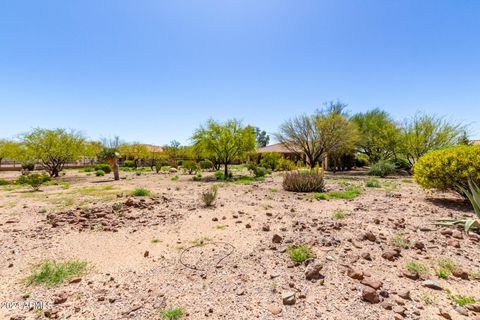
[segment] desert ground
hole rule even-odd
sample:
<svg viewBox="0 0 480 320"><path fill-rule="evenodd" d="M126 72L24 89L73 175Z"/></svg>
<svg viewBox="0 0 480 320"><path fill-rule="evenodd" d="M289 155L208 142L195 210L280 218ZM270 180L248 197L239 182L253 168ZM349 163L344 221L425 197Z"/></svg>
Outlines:
<svg viewBox="0 0 480 320"><path fill-rule="evenodd" d="M480 236L474 233L467 235L459 230L435 227L431 222L442 217L474 216L472 209L454 194L426 193L409 177L401 176L380 180L380 187L370 188L364 184L368 178L363 171L326 174L326 191L345 190L354 186L362 191L354 199L315 199L312 194L286 192L282 188L282 172L267 176L264 181L245 182L193 181L191 175L180 173L122 172L123 180L113 181L111 175L100 177L77 170L66 170L59 183L41 187L41 191L33 192L26 186L8 185L0 187L0 295L2 319L162 319L161 310L177 307L185 311L185 319L480 319L480 303L461 307L453 302L457 296L480 297ZM87 261L90 268L86 274L53 287L25 284L33 265L46 259L62 260L75 259ZM293 262L288 253L290 247L308 243L314 256L302 263ZM218 184L218 199L213 207L205 207L200 198L201 192ZM455 265L451 274L439 277L440 260ZM133 189L146 188L153 193L145 197L129 196ZM15 179L19 172L0 172L0 179ZM422 272L412 271L412 262L425 266ZM235 175L248 174L247 169L235 168ZM204 178L213 174L203 172Z"/></svg>

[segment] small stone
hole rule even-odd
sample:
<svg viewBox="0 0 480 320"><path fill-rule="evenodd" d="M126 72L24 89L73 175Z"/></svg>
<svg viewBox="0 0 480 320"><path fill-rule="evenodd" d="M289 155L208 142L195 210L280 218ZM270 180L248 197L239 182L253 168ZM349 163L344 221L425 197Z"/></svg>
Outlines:
<svg viewBox="0 0 480 320"><path fill-rule="evenodd" d="M280 243L284 240L283 239L280 235L276 234L274 234L272 238L272 242L275 243Z"/></svg>
<svg viewBox="0 0 480 320"><path fill-rule="evenodd" d="M310 266L309 266L306 271L305 274L306 279L311 281L314 280L319 280L324 278L324 276L320 273L321 269L322 271L323 265L319 264L315 264Z"/></svg>
<svg viewBox="0 0 480 320"><path fill-rule="evenodd" d="M362 299L368 302L372 303L376 303L380 302L380 299L375 289L374 289L370 287L364 287L364 288L362 291Z"/></svg>
<svg viewBox="0 0 480 320"><path fill-rule="evenodd" d="M459 239L463 239L463 232L462 232L458 230L453 230L451 235L452 235L453 238Z"/></svg>
<svg viewBox="0 0 480 320"><path fill-rule="evenodd" d="M471 311L478 313L480 312L480 304L478 303L474 304L469 304L465 305L466 308Z"/></svg>
<svg viewBox="0 0 480 320"><path fill-rule="evenodd" d="M367 240L372 242L376 241L376 236L370 231L369 231L365 233L362 238L363 240Z"/></svg>
<svg viewBox="0 0 480 320"><path fill-rule="evenodd" d="M442 286L437 282L432 280L427 280L425 281L421 284L425 287L436 290L443 290Z"/></svg>
<svg viewBox="0 0 480 320"><path fill-rule="evenodd" d="M453 276L460 278L464 280L468 280L469 278L469 273L461 269L457 269L452 272Z"/></svg>
<svg viewBox="0 0 480 320"><path fill-rule="evenodd" d="M392 310L393 306L393 304L391 302L387 301L383 301L381 304L382 307L387 310Z"/></svg>
<svg viewBox="0 0 480 320"><path fill-rule="evenodd" d="M72 284L81 282L82 278L74 278L70 280L69 283Z"/></svg>
<svg viewBox="0 0 480 320"><path fill-rule="evenodd" d="M454 239L450 239L447 241L447 245L450 246L457 248L460 248L460 242L458 240Z"/></svg>
<svg viewBox="0 0 480 320"><path fill-rule="evenodd" d="M402 273L403 276L410 279L414 280L418 280L420 277L418 273L417 272L413 272L408 270L404 270Z"/></svg>
<svg viewBox="0 0 480 320"><path fill-rule="evenodd" d="M245 226L247 228L251 228L251 226L248 222Z"/></svg>
<svg viewBox="0 0 480 320"><path fill-rule="evenodd" d="M350 268L347 271L347 276L348 276L353 279L359 280L363 280L364 277L363 272Z"/></svg>
<svg viewBox="0 0 480 320"><path fill-rule="evenodd" d="M439 311L439 315L444 318L449 320L453 320L452 319L451 315L447 312L441 309Z"/></svg>
<svg viewBox="0 0 480 320"><path fill-rule="evenodd" d="M371 256L369 252L365 252L361 254L361 257L366 260L369 261L373 260L372 259Z"/></svg>
<svg viewBox="0 0 480 320"><path fill-rule="evenodd" d="M280 306L274 305L268 305L267 308L268 311L274 315L278 315L278 314L282 313L282 308Z"/></svg>
<svg viewBox="0 0 480 320"><path fill-rule="evenodd" d="M420 241L416 241L413 246L415 246L413 247L420 250L424 250L425 249L425 245L424 243Z"/></svg>
<svg viewBox="0 0 480 320"><path fill-rule="evenodd" d="M53 304L61 304L67 301L68 296L66 292L62 292L58 294L56 294L53 298Z"/></svg>
<svg viewBox="0 0 480 320"><path fill-rule="evenodd" d="M270 232L270 226L268 224L264 224L262 227L262 231L268 232L269 230Z"/></svg>
<svg viewBox="0 0 480 320"><path fill-rule="evenodd" d="M361 282L361 284L365 285L374 289L377 290L382 287L383 283L381 281L369 279L363 279Z"/></svg>
<svg viewBox="0 0 480 320"><path fill-rule="evenodd" d="M457 306L454 307L454 310L458 312L460 314L464 316L468 317L469 314L467 309L463 307L457 305Z"/></svg>
<svg viewBox="0 0 480 320"><path fill-rule="evenodd" d="M392 309L395 313L403 316L405 315L405 308L401 306L394 306Z"/></svg>
<svg viewBox="0 0 480 320"><path fill-rule="evenodd" d="M385 250L382 254L382 258L387 259L385 260L393 261L398 257L400 256L400 250L398 249L387 249L389 250Z"/></svg>
<svg viewBox="0 0 480 320"><path fill-rule="evenodd" d="M411 298L410 291L408 290L403 290L399 292L398 295L400 297L403 299L407 300L411 300Z"/></svg>
<svg viewBox="0 0 480 320"><path fill-rule="evenodd" d="M296 301L295 293L291 291L287 291L287 292L282 293L282 300L284 305L293 305L297 302Z"/></svg>
<svg viewBox="0 0 480 320"><path fill-rule="evenodd" d="M146 259L149 255L149 251L145 251L144 254L144 256Z"/></svg>

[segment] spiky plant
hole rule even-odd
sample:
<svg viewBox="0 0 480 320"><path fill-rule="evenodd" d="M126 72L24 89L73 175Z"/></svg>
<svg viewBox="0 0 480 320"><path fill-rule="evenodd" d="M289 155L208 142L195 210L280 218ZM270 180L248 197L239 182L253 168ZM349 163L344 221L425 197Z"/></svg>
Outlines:
<svg viewBox="0 0 480 320"><path fill-rule="evenodd" d="M434 224L441 226L449 226L460 227L464 229L465 233L467 233L471 230L480 230L480 221L469 217L465 217L461 218L443 218L435 221ZM476 216L480 218L480 187L473 181L468 181L469 190L460 186L460 188L469 200L475 212Z"/></svg>

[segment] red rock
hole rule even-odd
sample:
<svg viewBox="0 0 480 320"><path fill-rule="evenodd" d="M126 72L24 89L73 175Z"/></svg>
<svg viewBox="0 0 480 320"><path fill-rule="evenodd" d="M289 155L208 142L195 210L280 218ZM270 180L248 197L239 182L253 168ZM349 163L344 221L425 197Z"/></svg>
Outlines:
<svg viewBox="0 0 480 320"><path fill-rule="evenodd" d="M380 300L379 296L376 291L376 290L370 287L364 287L364 289L362 291L362 299L365 301L372 303L376 303L380 302Z"/></svg>
<svg viewBox="0 0 480 320"><path fill-rule="evenodd" d="M363 279L361 282L361 284L365 285L374 289L377 290L382 287L383 283L381 281L369 279Z"/></svg>

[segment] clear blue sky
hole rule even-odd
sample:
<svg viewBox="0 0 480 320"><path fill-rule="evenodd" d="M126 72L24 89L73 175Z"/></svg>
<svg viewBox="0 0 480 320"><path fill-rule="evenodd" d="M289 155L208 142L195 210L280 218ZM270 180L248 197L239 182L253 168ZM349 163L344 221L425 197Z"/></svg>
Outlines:
<svg viewBox="0 0 480 320"><path fill-rule="evenodd" d="M235 117L273 133L282 121L302 112L312 112L326 101L340 100L348 104L351 113L377 107L383 108L399 120L420 110L471 123L475 138L480 135L480 0L330 0L237 0L194 1L122 0L6 0L0 2L0 137L10 137L34 127L59 127L80 129L91 139L119 135L123 140L164 144L175 138L185 144L195 128L211 117L221 120Z"/></svg>

